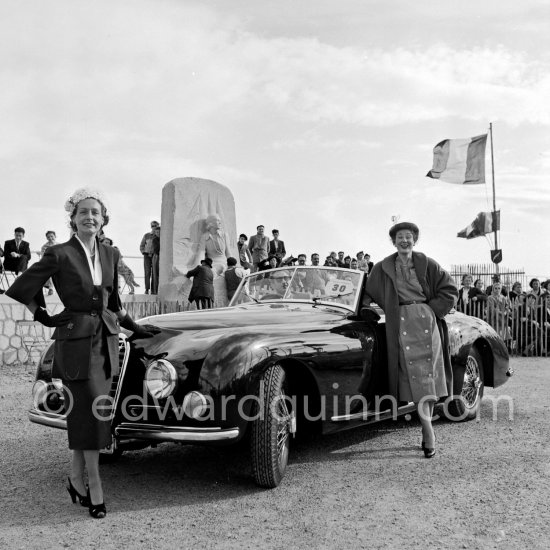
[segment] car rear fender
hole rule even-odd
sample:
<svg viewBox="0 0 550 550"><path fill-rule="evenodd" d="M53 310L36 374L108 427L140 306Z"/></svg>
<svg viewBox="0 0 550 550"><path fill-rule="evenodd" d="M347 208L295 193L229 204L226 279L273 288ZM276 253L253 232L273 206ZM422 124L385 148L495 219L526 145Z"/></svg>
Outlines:
<svg viewBox="0 0 550 550"><path fill-rule="evenodd" d="M466 346L462 347L459 353L453 359L453 393L459 396L462 392L465 369L468 356L471 348L476 348L480 354L483 362L483 382L485 386L492 387L494 378L494 359L491 347L485 338L480 337L470 346Z"/></svg>

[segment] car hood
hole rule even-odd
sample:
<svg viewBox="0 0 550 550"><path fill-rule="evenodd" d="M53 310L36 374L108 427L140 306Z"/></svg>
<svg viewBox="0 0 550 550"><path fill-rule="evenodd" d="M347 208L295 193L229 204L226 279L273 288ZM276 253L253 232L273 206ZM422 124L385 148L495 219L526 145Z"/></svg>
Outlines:
<svg viewBox="0 0 550 550"><path fill-rule="evenodd" d="M151 338L134 340L134 348L143 352L146 357L164 357L181 361L202 360L217 342L223 341L225 347L248 346L253 342L258 345L292 335L293 340L298 339L300 333L324 332L329 331L353 313L349 310L332 306L296 303L266 303L205 310L166 314L141 319L138 324L150 324L159 327L162 332Z"/></svg>
<svg viewBox="0 0 550 550"><path fill-rule="evenodd" d="M146 323L154 325L164 330L179 331L215 330L240 329L250 327L258 328L279 325L297 324L306 325L313 323L330 323L341 320L353 312L342 308L320 305L297 303L264 303L196 311L191 311L153 316L140 320L140 324Z"/></svg>

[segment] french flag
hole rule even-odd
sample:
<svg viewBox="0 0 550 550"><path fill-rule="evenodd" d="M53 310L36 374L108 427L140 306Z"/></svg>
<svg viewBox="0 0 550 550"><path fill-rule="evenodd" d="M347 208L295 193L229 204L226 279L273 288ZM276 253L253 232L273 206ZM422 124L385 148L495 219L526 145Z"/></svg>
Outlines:
<svg viewBox="0 0 550 550"><path fill-rule="evenodd" d="M447 139L442 141L435 146L433 150L434 156L433 163L433 167L426 176L435 179L439 179L448 183L463 184L480 184L485 183L485 153L487 138L487 134L483 134L475 137L464 139Z"/></svg>

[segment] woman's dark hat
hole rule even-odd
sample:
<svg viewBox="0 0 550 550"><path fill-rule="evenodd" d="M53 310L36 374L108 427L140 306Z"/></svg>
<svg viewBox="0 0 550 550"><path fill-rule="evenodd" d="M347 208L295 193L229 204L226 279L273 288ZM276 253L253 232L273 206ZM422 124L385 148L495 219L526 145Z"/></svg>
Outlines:
<svg viewBox="0 0 550 550"><path fill-rule="evenodd" d="M404 230L408 230L412 232L417 240L419 236L419 229L417 225L411 222L400 222L391 227L389 231L389 234L392 239L395 239L397 232Z"/></svg>

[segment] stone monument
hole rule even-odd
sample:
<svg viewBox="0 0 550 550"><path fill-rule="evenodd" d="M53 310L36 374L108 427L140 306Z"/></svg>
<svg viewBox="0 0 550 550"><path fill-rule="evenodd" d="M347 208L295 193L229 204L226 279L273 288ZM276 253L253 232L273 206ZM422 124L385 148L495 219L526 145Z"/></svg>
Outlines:
<svg viewBox="0 0 550 550"><path fill-rule="evenodd" d="M161 301L176 301L183 302L186 308L189 304L188 297L192 282L184 275L195 267L207 256L213 260L215 300L215 307L222 307L228 304L223 273L226 267L226 258L230 256L237 257L236 221L234 199L228 188L214 181L198 178L187 177L172 180L165 185L162 192L160 273L158 294Z"/></svg>

